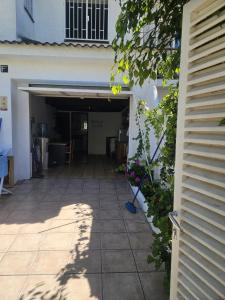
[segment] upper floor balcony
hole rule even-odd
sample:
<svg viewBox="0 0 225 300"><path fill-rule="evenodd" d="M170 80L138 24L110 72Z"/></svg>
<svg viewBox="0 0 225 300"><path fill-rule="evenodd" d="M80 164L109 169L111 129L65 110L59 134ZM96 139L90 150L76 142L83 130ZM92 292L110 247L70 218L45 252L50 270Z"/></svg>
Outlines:
<svg viewBox="0 0 225 300"><path fill-rule="evenodd" d="M0 40L16 40L25 39L43 42L57 43L68 42L101 43L110 44L115 36L115 24L120 11L119 1L111 0L40 0L36 1L32 0L0 0L0 12L2 17L0 20L0 28L5 29L0 31Z"/></svg>

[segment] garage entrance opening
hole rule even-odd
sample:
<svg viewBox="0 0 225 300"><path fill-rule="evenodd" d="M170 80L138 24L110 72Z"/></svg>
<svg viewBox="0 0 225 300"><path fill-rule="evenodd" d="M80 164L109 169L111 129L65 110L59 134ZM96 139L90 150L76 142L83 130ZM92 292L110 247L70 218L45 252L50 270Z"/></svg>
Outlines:
<svg viewBox="0 0 225 300"><path fill-rule="evenodd" d="M116 166L127 161L128 143L129 115L129 98L117 99L110 98L77 97L47 97L34 95L30 94L30 101L31 139L31 145L36 145L36 149L40 149L40 159L42 163L43 169L49 172L65 172L65 168L69 167L72 172L79 177L84 176L107 176L111 174L113 177ZM34 154L32 157L32 174L36 171L35 167Z"/></svg>

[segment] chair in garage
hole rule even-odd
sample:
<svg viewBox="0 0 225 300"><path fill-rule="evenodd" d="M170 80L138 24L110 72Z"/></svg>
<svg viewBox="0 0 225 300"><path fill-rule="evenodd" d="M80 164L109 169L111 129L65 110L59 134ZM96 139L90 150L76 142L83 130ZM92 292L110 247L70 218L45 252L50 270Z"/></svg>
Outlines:
<svg viewBox="0 0 225 300"><path fill-rule="evenodd" d="M66 147L66 157L67 155L66 164L67 162L70 166L71 163L74 159L74 140L72 140Z"/></svg>

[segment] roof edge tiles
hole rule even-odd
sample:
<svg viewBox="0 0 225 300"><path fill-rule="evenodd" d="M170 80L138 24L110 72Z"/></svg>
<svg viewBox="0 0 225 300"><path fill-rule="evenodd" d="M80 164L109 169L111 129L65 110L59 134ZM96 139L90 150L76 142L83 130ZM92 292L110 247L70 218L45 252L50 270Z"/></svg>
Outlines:
<svg viewBox="0 0 225 300"><path fill-rule="evenodd" d="M27 45L46 46L60 46L73 47L92 48L102 48L104 49L111 48L113 47L109 44L105 44L89 43L79 43L65 42L61 43L53 42L48 42L30 41L23 41L11 40L13 41L5 40L0 40L0 44L17 45Z"/></svg>

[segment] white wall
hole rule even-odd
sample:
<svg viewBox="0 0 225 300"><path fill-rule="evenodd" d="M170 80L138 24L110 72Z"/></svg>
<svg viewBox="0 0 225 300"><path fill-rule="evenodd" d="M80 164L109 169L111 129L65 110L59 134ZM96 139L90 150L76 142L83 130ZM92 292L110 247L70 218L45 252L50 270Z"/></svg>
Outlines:
<svg viewBox="0 0 225 300"><path fill-rule="evenodd" d="M16 31L17 37L20 38L35 39L35 23L33 22L28 14L24 8L24 0L16 0L16 22L17 26ZM38 1L33 1L34 9L35 12L35 6Z"/></svg>
<svg viewBox="0 0 225 300"><path fill-rule="evenodd" d="M2 73L2 75L0 79L0 96L4 96L7 97L8 105L8 110L6 111L1 111L0 109L0 118L2 118L2 123L0 131L0 150L3 149L11 149L12 147L12 120L11 99L11 81L9 75L5 73Z"/></svg>
<svg viewBox="0 0 225 300"><path fill-rule="evenodd" d="M129 144L129 152L127 156L132 157L136 154L136 150L138 145L138 141L132 139L137 137L138 133L138 128L136 124L136 113L137 105L140 100L145 100L146 104L149 108L153 108L158 105L158 104L163 96L167 93L168 89L161 86L160 87L155 84L157 83L151 80L150 81L145 83L143 86L144 87L136 86L133 89L134 94L133 98L130 102L130 122L129 137L130 135ZM153 153L157 145L157 141L154 135L152 130L150 134L151 156ZM144 130L144 125L141 119L141 129ZM143 155L143 160L145 157L145 155Z"/></svg>
<svg viewBox="0 0 225 300"><path fill-rule="evenodd" d="M122 116L120 112L92 112L88 114L89 129L88 134L88 150L89 154L101 155L105 155L106 153L106 137L109 137L118 136L118 130L121 126Z"/></svg>
<svg viewBox="0 0 225 300"><path fill-rule="evenodd" d="M34 18L35 22L35 39L42 42L64 42L65 36L65 0L39 0L35 2Z"/></svg>
<svg viewBox="0 0 225 300"><path fill-rule="evenodd" d="M133 98L130 102L130 122L129 137L130 135L129 144L129 152L127 156L132 157L136 154L136 150L138 145L138 141L132 139L137 137L138 133L138 127L136 124L136 115L137 105L140 100L145 100L150 108L154 107L158 102L158 97L157 88L154 82L153 81L149 81L144 84L143 87L137 86L136 85L133 89L134 94ZM151 134L150 139L151 145L153 146L152 149L154 148L154 138ZM144 126L142 126L142 129L144 129Z"/></svg>
<svg viewBox="0 0 225 300"><path fill-rule="evenodd" d="M0 40L15 40L16 38L16 0L0 0Z"/></svg>
<svg viewBox="0 0 225 300"><path fill-rule="evenodd" d="M29 107L29 94L18 90L17 86L27 86L27 84L23 82L18 82L12 81L12 144L14 159L14 171L15 181L23 179L29 179L31 174L30 157L30 128Z"/></svg>
<svg viewBox="0 0 225 300"><path fill-rule="evenodd" d="M49 105L45 103L45 98L43 97L31 96L30 99L30 118L34 118L35 119L35 123L33 126L33 130L32 134L37 134L37 127L38 123L46 123L48 127L48 134L50 138L54 138L55 117L56 109Z"/></svg>
<svg viewBox="0 0 225 300"><path fill-rule="evenodd" d="M119 1L111 0L109 0L109 13L108 26L109 30L108 34L109 38L109 42L111 43L113 39L114 39L116 35L116 31L115 27L116 23L117 20L121 10L120 8Z"/></svg>

